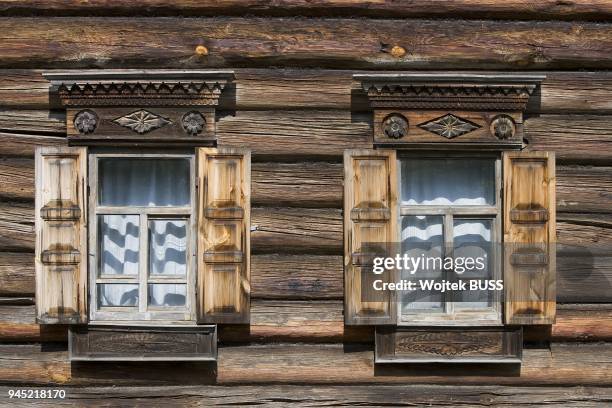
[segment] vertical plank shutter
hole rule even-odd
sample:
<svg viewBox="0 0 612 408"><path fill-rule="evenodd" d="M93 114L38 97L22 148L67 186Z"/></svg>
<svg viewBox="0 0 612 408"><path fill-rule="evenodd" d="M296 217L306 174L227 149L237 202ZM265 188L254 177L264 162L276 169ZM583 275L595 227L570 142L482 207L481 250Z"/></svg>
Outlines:
<svg viewBox="0 0 612 408"><path fill-rule="evenodd" d="M533 325L554 323L556 304L556 259L555 255L556 227L555 190L555 160L553 152L506 152L503 159L504 181L504 255L505 305L505 323L510 324Z"/></svg>
<svg viewBox="0 0 612 408"><path fill-rule="evenodd" d="M36 151L35 173L36 185L35 208L36 241L35 260L37 321L42 324L78 324L87 322L87 232L86 189L87 147L38 147Z"/></svg>
<svg viewBox="0 0 612 408"><path fill-rule="evenodd" d="M198 229L198 321L202 323L249 323L250 275L250 152L246 150L227 148L198 148L198 178L199 182Z"/></svg>
<svg viewBox="0 0 612 408"><path fill-rule="evenodd" d="M347 150L344 154L344 230L345 308L345 324L350 325L373 325L394 324L396 320L396 307L394 294L388 291L374 295L370 279L374 279L371 269L373 255L372 248L365 249L363 245L369 243L398 242L397 227L398 220L396 158L395 150ZM392 277L385 273L374 278L389 281ZM369 280L362 283L362 278Z"/></svg>

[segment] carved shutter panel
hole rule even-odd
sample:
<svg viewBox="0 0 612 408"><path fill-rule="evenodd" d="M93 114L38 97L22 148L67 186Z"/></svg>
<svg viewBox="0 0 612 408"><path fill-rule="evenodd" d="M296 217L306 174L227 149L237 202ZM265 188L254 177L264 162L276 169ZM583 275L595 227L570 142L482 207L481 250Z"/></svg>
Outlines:
<svg viewBox="0 0 612 408"><path fill-rule="evenodd" d="M198 148L199 203L198 219L198 320L202 323L249 323L250 281L250 152L246 150L227 148Z"/></svg>
<svg viewBox="0 0 612 408"><path fill-rule="evenodd" d="M35 256L37 321L42 324L75 324L87 322L87 234L86 187L87 149L83 147L39 147L36 151L35 173L36 187L35 219L36 229L36 252Z"/></svg>
<svg viewBox="0 0 612 408"><path fill-rule="evenodd" d="M344 152L344 241L345 255L344 259L345 273L345 324L350 325L371 325L394 324L396 320L395 295L390 292L375 292L372 287L373 279L380 279L384 281L394 280L391 274L374 275L371 271L372 260L374 256L373 248L364 248L364 244L369 243L397 242L397 226L398 220L396 158L395 151L379 150L349 150Z"/></svg>
<svg viewBox="0 0 612 408"><path fill-rule="evenodd" d="M504 157L504 276L506 293L505 306L505 320L507 324L533 325L554 323L556 304L556 262L555 251L556 229L555 186L555 160L553 152L506 152Z"/></svg>

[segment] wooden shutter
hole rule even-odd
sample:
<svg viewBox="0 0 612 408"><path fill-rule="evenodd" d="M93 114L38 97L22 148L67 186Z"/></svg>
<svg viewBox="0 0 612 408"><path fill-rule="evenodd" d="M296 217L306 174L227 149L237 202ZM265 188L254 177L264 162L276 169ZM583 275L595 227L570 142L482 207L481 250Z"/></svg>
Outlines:
<svg viewBox="0 0 612 408"><path fill-rule="evenodd" d="M366 253L372 249L364 250L363 243L398 242L397 227L398 222L396 156L395 151L387 150L349 150L344 152L344 194L345 302L345 324L350 325L369 325L394 324L396 320L396 307L394 293L388 292L371 297L361 292L367 288L374 292L369 281L362 285L362 278L375 276L368 270L374 254ZM387 273L376 277L387 281L394 279ZM365 301L372 298L376 301Z"/></svg>
<svg viewBox="0 0 612 408"><path fill-rule="evenodd" d="M202 323L249 323L250 276L250 152L246 150L227 148L198 148L198 178L199 182L198 231L198 321Z"/></svg>
<svg viewBox="0 0 612 408"><path fill-rule="evenodd" d="M87 322L87 236L86 185L87 151L85 147L39 147L36 151L35 175L36 183L35 222L36 226L36 251L35 256L37 321L42 324L75 324Z"/></svg>
<svg viewBox="0 0 612 408"><path fill-rule="evenodd" d="M555 319L556 271L555 243L556 239L555 178L555 160L553 152L506 152L504 157L504 276L506 293L505 306L505 320L507 324L553 324Z"/></svg>

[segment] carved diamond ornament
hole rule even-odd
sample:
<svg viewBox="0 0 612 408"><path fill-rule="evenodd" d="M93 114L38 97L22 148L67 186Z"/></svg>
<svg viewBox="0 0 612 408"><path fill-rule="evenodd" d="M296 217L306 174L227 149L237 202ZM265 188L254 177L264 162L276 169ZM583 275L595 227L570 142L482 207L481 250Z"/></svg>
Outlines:
<svg viewBox="0 0 612 408"><path fill-rule="evenodd" d="M441 117L418 125L419 127L428 131L447 138L450 139L470 132L481 127L481 126L464 119L458 117L449 113Z"/></svg>
<svg viewBox="0 0 612 408"><path fill-rule="evenodd" d="M121 126L129 129L140 134L143 134L170 124L170 121L160 116L145 110L139 110L116 119L112 121Z"/></svg>

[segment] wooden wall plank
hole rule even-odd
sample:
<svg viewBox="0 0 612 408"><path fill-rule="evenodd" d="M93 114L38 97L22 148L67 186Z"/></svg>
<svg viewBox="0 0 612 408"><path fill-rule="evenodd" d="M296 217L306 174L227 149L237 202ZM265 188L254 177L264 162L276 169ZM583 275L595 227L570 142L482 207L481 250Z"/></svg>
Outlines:
<svg viewBox="0 0 612 408"><path fill-rule="evenodd" d="M561 223L562 227L560 238L565 245L560 246L557 256L557 270L558 274L557 289L559 302L589 303L594 302L612 302L612 253L610 244L612 235L607 229ZM341 255L322 255L261 254L252 256L252 298L260 299L343 299L343 272ZM0 252L0 296L33 296L34 290L33 252L20 253ZM599 240L589 245L589 237ZM565 236L576 237L572 242ZM609 233L606 239L604 232Z"/></svg>
<svg viewBox="0 0 612 408"><path fill-rule="evenodd" d="M523 355L523 364L520 370L497 367L470 366L470 375L465 375L465 367L428 368L427 373L422 372L422 367L374 367L372 350L369 345L362 347L346 347L342 345L267 344L263 345L250 345L220 348L216 374L202 365L170 363L155 365L156 370L151 370L151 365L130 364L94 365L71 365L67 360L67 351L49 349L41 351L39 345L0 345L0 383L11 383L18 382L23 386L31 384L109 385L120 379L124 385L178 385L215 383L223 385L286 383L284 384L392 384L531 385L561 385L606 386L612 384L612 374L609 369L612 357L612 347L608 344L554 344L551 351L540 349L526 349Z"/></svg>
<svg viewBox="0 0 612 408"><path fill-rule="evenodd" d="M474 19L486 18L499 19L548 19L609 21L612 17L612 6L604 0L578 1L563 3L553 0L543 0L535 4L526 0L515 0L500 2L488 0L479 0L441 1L432 6L431 2L424 0L404 2L325 0L283 0L272 2L265 0L218 0L203 2L188 0L148 0L140 1L137 8L125 1L90 0L86 2L78 0L48 0L25 4L12 0L1 0L0 11L4 15L92 16L182 16L186 17L226 15L235 16L249 15L264 16L294 16L329 17L333 16L391 18L421 17L448 17Z"/></svg>
<svg viewBox="0 0 612 408"><path fill-rule="evenodd" d="M325 207L341 209L342 203L342 175L340 163L273 163L254 163L252 175L253 204L257 206ZM612 167L574 166L558 165L557 170L557 209L559 213L597 213L601 214L612 213ZM9 158L0 159L0 196L6 199L3 208L11 201L23 201L32 203L34 190L33 160L28 158ZM8 221L26 223L34 214L27 212L27 204L19 204L20 211L5 220Z"/></svg>
<svg viewBox="0 0 612 408"><path fill-rule="evenodd" d="M289 69L254 69L234 68L236 77L233 86L224 91L220 99L220 109L232 110L336 109L340 110L369 111L368 102L359 82L352 79L353 74L372 72L355 70ZM612 73L604 71L598 72L575 72L550 71L537 73L546 75L539 92L535 94L527 108L527 114L540 113L584 113L599 114L612 113L612 100L608 97L612 87ZM60 108L55 99L50 100L48 81L42 77L42 70L16 70L6 69L0 71L0 106L11 109L49 109L50 106Z"/></svg>
<svg viewBox="0 0 612 408"><path fill-rule="evenodd" d="M65 400L36 400L37 406L63 407L67 406L94 407L103 404L110 406L124 406L128 400L131 405L142 406L262 406L276 408L326 406L417 406L439 407L460 406L531 406L542 405L582 407L590 407L612 403L612 389L604 387L548 387L469 386L407 385L372 385L364 386L278 385L225 387L221 386L145 386L133 387L120 385L111 387L70 387ZM8 400L8 391L15 388L0 387L0 402L5 402L15 408L31 407L33 402L26 400Z"/></svg>
<svg viewBox="0 0 612 408"><path fill-rule="evenodd" d="M546 69L605 69L612 66L612 26L586 22L574 23L544 21L522 22L447 20L442 24L436 20L297 19L291 18L202 18L192 19L170 18L165 19L143 18L4 18L0 19L0 68L65 67L71 68L94 67L173 67L177 68L290 66L298 64L303 67L423 69ZM389 52L395 44L407 50L404 56L396 58ZM198 55L195 50L201 43L210 50L207 56Z"/></svg>
<svg viewBox="0 0 612 408"><path fill-rule="evenodd" d="M15 131L22 133L30 133L57 136L66 135L66 116L64 111L44 110L20 110L2 109L0 112L0 132Z"/></svg>
<svg viewBox="0 0 612 408"><path fill-rule="evenodd" d="M525 123L525 133L529 150L542 150L555 151L557 163L604 164L612 163L611 157L612 147L612 117L606 116L570 115L566 116L554 115L544 115L540 117L528 118Z"/></svg>
<svg viewBox="0 0 612 408"><path fill-rule="evenodd" d="M249 327L239 326L220 326L219 339L224 344L252 342L264 343L285 342L328 343L338 342L373 343L373 327L346 327L343 322L343 307L342 300L295 301L253 300L251 306L251 323ZM612 309L609 304L605 305L560 304L556 322L552 328L551 341L574 341L612 341ZM35 342L66 341L67 327L41 326L35 323L34 305L0 305L0 342Z"/></svg>
<svg viewBox="0 0 612 408"><path fill-rule="evenodd" d="M252 111L222 112L217 126L220 144L235 147L247 147L252 149L255 160L278 160L279 156L294 160L300 157L313 157L339 161L344 149L371 147L372 119L370 113L352 113L348 111L335 111L308 110L304 111ZM612 149L607 148L612 142L612 116L584 115L543 115L525 120L525 134L529 150L555 150L558 163L603 164L612 164ZM57 134L63 127L59 114L45 110L9 110L10 120L0 121L0 127L7 127L13 133L0 133L0 141L3 145L1 155L30 155L28 148L47 141L51 144L59 142L59 138L47 138L31 135L31 130L54 129L50 134Z"/></svg>

